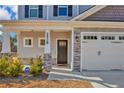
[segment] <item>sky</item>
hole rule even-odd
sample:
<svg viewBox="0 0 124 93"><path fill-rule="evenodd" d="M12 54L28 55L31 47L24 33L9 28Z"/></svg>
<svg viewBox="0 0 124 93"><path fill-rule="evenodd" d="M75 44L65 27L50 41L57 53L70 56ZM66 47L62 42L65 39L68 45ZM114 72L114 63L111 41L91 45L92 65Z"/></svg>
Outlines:
<svg viewBox="0 0 124 93"><path fill-rule="evenodd" d="M12 5L6 6L8 5L0 5L0 20L16 20L17 18L17 6Z"/></svg>
<svg viewBox="0 0 124 93"><path fill-rule="evenodd" d="M0 20L16 20L17 18L17 13L18 11L17 12L18 8L16 5L7 5L9 6L5 5L0 5ZM10 34L12 37L16 34L12 32ZM1 35L1 31L0 33Z"/></svg>

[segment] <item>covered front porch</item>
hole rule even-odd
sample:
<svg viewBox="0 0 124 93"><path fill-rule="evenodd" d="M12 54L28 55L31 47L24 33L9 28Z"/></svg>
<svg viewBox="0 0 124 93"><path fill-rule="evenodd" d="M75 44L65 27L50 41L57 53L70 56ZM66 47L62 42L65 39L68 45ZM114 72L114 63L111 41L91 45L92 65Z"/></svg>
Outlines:
<svg viewBox="0 0 124 93"><path fill-rule="evenodd" d="M26 27L21 25L17 26L13 26L15 25L11 26L3 26L2 28L4 39L2 48L2 52L0 53L3 53L7 54L12 53L10 44L10 40L9 33L11 32L15 32L17 37L17 56L18 56L23 59L35 58L38 56L42 56L43 59L45 64L48 65L52 65L53 68L58 69L58 68L63 69L67 69L72 70L72 42L73 30L72 28L60 27L55 27L49 28L51 27L47 27L33 26L35 27L30 26L26 26ZM30 45L27 45L28 44Z"/></svg>

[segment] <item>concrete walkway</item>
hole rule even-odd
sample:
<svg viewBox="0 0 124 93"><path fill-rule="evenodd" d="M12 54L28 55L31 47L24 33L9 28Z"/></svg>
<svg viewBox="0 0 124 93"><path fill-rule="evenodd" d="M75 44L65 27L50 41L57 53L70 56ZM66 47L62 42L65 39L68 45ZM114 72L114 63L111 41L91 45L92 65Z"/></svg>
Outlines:
<svg viewBox="0 0 124 93"><path fill-rule="evenodd" d="M48 80L86 80L90 81L93 86L93 87L100 88L106 88L109 86L106 86L100 82L94 82L97 81L103 81L98 77L89 77L84 75L84 74L77 71L69 71L65 70L67 71L59 70L52 69L50 72L49 77L48 75Z"/></svg>
<svg viewBox="0 0 124 93"><path fill-rule="evenodd" d="M84 79L84 76L83 78L82 73L78 72L69 71L65 70L66 71L62 70L56 70L52 69L49 74L48 79L49 80L75 80Z"/></svg>

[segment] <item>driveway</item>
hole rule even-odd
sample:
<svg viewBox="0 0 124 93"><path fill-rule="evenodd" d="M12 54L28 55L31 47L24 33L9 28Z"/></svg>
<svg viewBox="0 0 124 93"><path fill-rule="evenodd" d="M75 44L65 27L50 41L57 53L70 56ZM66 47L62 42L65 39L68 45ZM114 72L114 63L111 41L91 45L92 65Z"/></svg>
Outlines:
<svg viewBox="0 0 124 93"><path fill-rule="evenodd" d="M88 77L86 79L90 81L94 87L101 87L116 88L124 88L124 71L83 71L82 74L86 77Z"/></svg>
<svg viewBox="0 0 124 93"><path fill-rule="evenodd" d="M72 71L56 70L52 69L50 72L48 79L49 80L87 80L94 86L92 87L99 88L124 88L124 71L84 71L81 73L77 71Z"/></svg>

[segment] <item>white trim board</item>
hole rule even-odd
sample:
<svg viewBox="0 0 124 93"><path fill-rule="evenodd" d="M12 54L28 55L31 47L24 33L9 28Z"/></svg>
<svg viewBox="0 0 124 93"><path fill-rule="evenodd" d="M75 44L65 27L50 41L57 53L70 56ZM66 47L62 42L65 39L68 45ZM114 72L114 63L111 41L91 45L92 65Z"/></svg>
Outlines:
<svg viewBox="0 0 124 93"><path fill-rule="evenodd" d="M105 5L97 5L93 7L85 12L84 12L81 14L71 19L71 21L80 20L82 20L93 14L102 9L107 6Z"/></svg>

